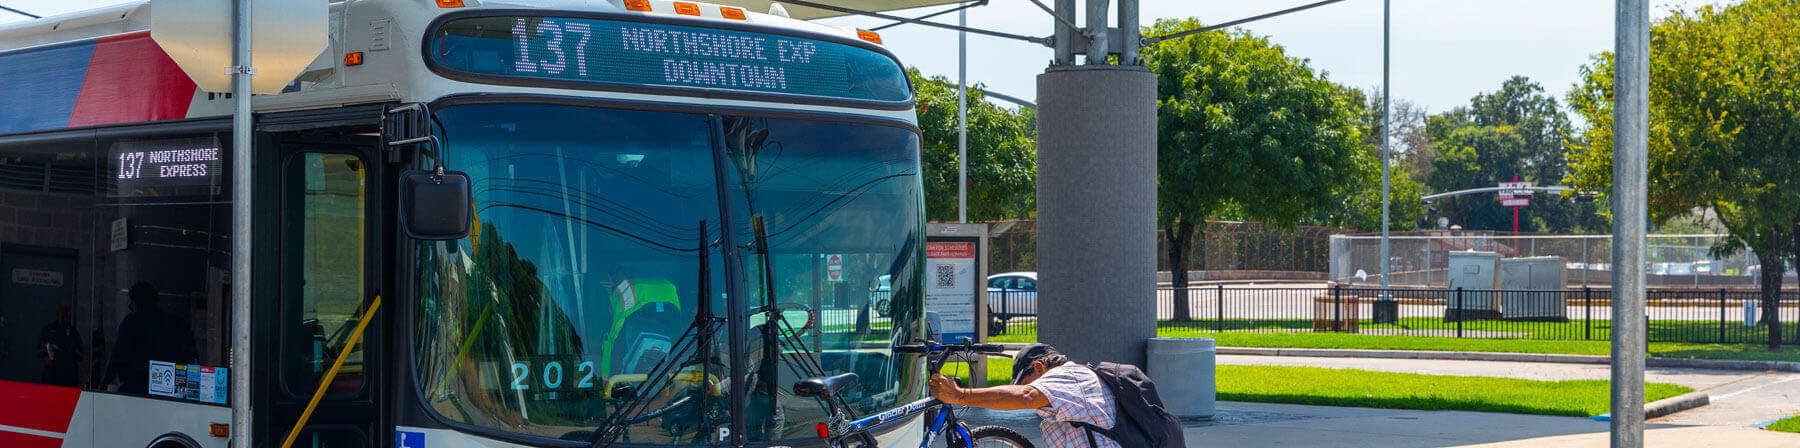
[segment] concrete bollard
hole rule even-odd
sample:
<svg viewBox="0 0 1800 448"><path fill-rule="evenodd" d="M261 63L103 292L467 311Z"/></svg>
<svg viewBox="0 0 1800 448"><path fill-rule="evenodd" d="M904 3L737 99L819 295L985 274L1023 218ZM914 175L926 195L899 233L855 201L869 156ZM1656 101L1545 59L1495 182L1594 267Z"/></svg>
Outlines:
<svg viewBox="0 0 1800 448"><path fill-rule="evenodd" d="M1215 415L1216 393L1216 340L1209 338L1158 338L1150 338L1147 347L1148 375L1156 384L1159 395L1172 414L1183 419L1210 419Z"/></svg>

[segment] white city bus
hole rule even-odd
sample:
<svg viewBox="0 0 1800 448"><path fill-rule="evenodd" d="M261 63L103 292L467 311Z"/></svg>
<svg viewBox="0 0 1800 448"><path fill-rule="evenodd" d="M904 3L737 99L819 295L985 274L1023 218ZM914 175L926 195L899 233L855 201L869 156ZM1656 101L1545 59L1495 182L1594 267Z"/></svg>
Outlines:
<svg viewBox="0 0 1800 448"><path fill-rule="evenodd" d="M330 47L281 94L254 97L253 235L232 235L231 159L229 97L200 91L149 35L148 2L0 26L0 447L223 447L229 442L232 400L248 399L254 411L253 445L281 446L316 394L321 397L294 446L817 446L825 404L789 391L800 378L855 371L862 381L839 396L861 414L923 397L922 363L890 348L922 336L920 137L906 73L876 35L715 4L653 0L358 0L330 4ZM456 207L420 206L398 193L418 187L402 173L465 172L471 195ZM253 394L229 397L231 308L251 306ZM231 297L231 238L253 238L253 297ZM462 215L470 230L445 239L422 238L408 222ZM921 424L915 419L876 430L883 444L919 444ZM878 278L890 278L891 311L870 312L870 288ZM826 276L826 257L841 259L841 275Z"/></svg>

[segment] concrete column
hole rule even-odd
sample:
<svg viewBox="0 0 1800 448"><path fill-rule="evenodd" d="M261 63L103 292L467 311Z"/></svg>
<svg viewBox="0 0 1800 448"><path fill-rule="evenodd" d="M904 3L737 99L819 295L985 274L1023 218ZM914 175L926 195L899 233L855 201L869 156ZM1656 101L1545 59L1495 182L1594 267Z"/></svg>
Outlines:
<svg viewBox="0 0 1800 448"><path fill-rule="evenodd" d="M1147 339L1155 334L1156 204L1156 76L1139 66L1085 65L1052 67L1038 78L1038 249L1040 341L1055 346L1079 362L1108 361L1143 364Z"/></svg>

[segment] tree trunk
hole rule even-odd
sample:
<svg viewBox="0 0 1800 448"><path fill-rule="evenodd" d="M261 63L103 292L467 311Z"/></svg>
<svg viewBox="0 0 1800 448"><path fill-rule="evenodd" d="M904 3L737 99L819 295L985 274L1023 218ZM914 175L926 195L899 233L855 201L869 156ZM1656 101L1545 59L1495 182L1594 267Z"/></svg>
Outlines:
<svg viewBox="0 0 1800 448"><path fill-rule="evenodd" d="M1194 225L1185 220L1177 220L1171 228L1165 229L1165 233L1168 249L1171 283L1173 287L1173 311L1172 318L1176 321L1192 321L1188 291L1188 249L1194 229Z"/></svg>
<svg viewBox="0 0 1800 448"><path fill-rule="evenodd" d="M1786 245L1787 241L1778 229L1771 229L1768 235L1767 254L1757 253L1761 267L1761 300L1763 308L1763 322L1768 326L1767 335L1767 346L1770 351L1776 351L1780 349L1782 341L1779 319L1781 289L1785 272L1784 262L1786 257L1782 250Z"/></svg>

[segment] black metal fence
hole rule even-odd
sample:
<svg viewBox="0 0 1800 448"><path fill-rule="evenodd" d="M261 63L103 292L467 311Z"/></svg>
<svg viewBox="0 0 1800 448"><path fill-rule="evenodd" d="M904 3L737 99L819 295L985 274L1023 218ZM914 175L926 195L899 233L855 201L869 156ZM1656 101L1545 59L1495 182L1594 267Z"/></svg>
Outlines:
<svg viewBox="0 0 1800 448"><path fill-rule="evenodd" d="M1388 289L1339 287L1319 288L1267 288L1210 286L1185 289L1161 288L1157 290L1157 321L1163 333L1259 332L1264 333L1334 333L1500 339L1563 340L1610 340L1612 291L1604 289L1509 290ZM1646 312L1650 342L1761 344L1767 341L1769 326L1763 323L1765 310L1758 290L1716 289L1712 290L1655 290L1647 292ZM996 340L1013 342L1035 340L1038 321L1036 292L991 292L989 334ZM1785 290L1777 308L1784 341L1800 342L1800 293Z"/></svg>

